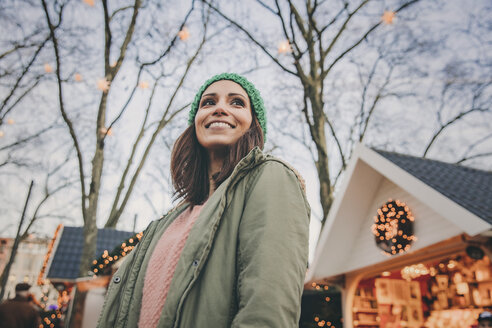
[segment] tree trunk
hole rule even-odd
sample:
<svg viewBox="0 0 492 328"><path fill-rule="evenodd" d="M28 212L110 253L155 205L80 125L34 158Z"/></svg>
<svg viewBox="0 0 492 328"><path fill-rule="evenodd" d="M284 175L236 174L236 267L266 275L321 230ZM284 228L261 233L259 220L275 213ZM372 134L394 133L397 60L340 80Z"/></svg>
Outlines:
<svg viewBox="0 0 492 328"><path fill-rule="evenodd" d="M91 266L91 263L95 254L97 246L97 216L98 202L102 176L104 160L104 143L106 135L105 130L105 123L107 103L107 94L104 91L100 102L96 128L96 148L92 162L92 168L91 181L88 199L88 203L89 203L84 220L84 242L79 271L79 276L82 277L87 276Z"/></svg>
<svg viewBox="0 0 492 328"><path fill-rule="evenodd" d="M87 221L83 228L84 242L81 258L79 270L79 277L83 277L88 275L90 270L91 265L96 252L97 242L97 230L96 221L94 217L94 220Z"/></svg>
<svg viewBox="0 0 492 328"><path fill-rule="evenodd" d="M315 143L317 155L315 163L319 180L319 187L320 203L322 207L323 215L321 219L322 224L324 225L326 219L333 201L333 190L331 185L331 181L329 169L329 162L326 138L324 112L324 104L322 98L322 81L313 79L314 81L304 82L309 85L304 85L304 91L311 104L312 118L312 122L308 122L310 126L310 131L312 139Z"/></svg>
<svg viewBox="0 0 492 328"><path fill-rule="evenodd" d="M323 117L314 119L314 129L317 133L312 136L315 141L317 152L317 158L315 163L319 180L320 201L323 212L323 217L321 221L323 226L327 217L332 204L333 198L329 168L325 130L324 121Z"/></svg>

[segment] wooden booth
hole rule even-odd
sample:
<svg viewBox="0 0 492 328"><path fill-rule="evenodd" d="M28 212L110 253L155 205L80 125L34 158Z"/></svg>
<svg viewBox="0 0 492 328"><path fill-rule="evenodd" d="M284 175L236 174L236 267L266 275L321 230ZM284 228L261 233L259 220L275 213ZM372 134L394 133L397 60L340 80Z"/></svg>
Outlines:
<svg viewBox="0 0 492 328"><path fill-rule="evenodd" d="M377 150L358 145L347 169L344 181L338 193L321 234L317 249L306 279L306 289L321 285L336 285L340 290L344 328L357 327L420 327L438 328L471 327L482 310L492 308L491 232L492 224L492 173L452 164ZM321 318L317 318L319 327L331 327Z"/></svg>

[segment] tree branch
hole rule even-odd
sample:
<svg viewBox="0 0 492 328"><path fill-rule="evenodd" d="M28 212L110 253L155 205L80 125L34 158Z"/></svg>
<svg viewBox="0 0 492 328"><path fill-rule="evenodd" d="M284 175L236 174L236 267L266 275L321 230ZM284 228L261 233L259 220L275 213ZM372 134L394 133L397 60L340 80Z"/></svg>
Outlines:
<svg viewBox="0 0 492 328"><path fill-rule="evenodd" d="M379 20L379 22L373 26L357 41L349 47L338 56L333 61L323 73L322 78L323 80L326 76L331 70L339 60L340 60L344 57L355 48L373 32L378 27L382 24ZM397 13L401 11L407 7L421 0L413 0L406 3L401 6L396 10L394 11Z"/></svg>
<svg viewBox="0 0 492 328"><path fill-rule="evenodd" d="M332 135L336 142L337 146L342 163L342 169L345 169L346 165L346 162L340 142L333 125L329 119L324 111L323 112L323 116L325 121L328 125L330 129Z"/></svg>
<svg viewBox="0 0 492 328"><path fill-rule="evenodd" d="M18 87L20 83L31 67L39 54L44 47L46 43L50 38L50 36L48 36L38 47L28 63L24 68L21 74L16 81L10 92L4 100L0 106L0 113L1 113L7 104L10 99L14 94Z"/></svg>
<svg viewBox="0 0 492 328"><path fill-rule="evenodd" d="M13 148L20 145L30 141L38 137L48 131L56 125L53 124L39 131L34 134L24 138L16 141L10 144L0 147L0 151L3 151L10 148Z"/></svg>
<svg viewBox="0 0 492 328"><path fill-rule="evenodd" d="M65 110L63 98L63 93L61 73L61 63L58 46L58 41L56 37L54 25L52 24L48 9L45 0L41 0L48 26L50 30L50 37L53 43L56 61L56 71L58 91L58 98L60 109L63 119L67 126L75 148L76 150L79 168L79 175L82 193L81 198L82 212L84 220L86 220L86 204L85 177L83 165L83 160L80 146L72 123ZM60 9L58 26L60 25L62 20L63 4Z"/></svg>
<svg viewBox="0 0 492 328"><path fill-rule="evenodd" d="M284 71L289 73L295 76L298 76L295 72L291 70L286 67L276 58L260 43L243 27L233 20L224 14L217 8L205 0L201 0L206 4L212 9L220 16L236 27L240 30L254 43Z"/></svg>
<svg viewBox="0 0 492 328"><path fill-rule="evenodd" d="M454 163L457 164L461 164L466 161L470 161L469 160L478 158L492 156L492 152L484 152L486 153L481 153L472 155L467 157L463 157L463 158L456 162Z"/></svg>
<svg viewBox="0 0 492 328"><path fill-rule="evenodd" d="M426 147L424 152L422 156L423 157L425 158L429 150L436 140L441 133L448 127L459 120L468 115L475 112L483 112L487 111L487 109L481 108L472 108L468 110L460 113L441 126L438 130L432 137L430 141Z"/></svg>

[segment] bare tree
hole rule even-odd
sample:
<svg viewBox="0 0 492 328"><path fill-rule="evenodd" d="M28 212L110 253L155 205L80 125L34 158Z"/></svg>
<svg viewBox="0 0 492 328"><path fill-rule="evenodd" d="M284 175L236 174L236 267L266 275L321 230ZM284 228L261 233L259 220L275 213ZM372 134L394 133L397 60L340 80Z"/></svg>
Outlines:
<svg viewBox="0 0 492 328"><path fill-rule="evenodd" d="M166 74L163 65L173 51L180 39L187 39L182 33L194 8L194 0L180 25L173 27L175 34L170 39L167 46L150 60L142 61L137 57L135 61L140 62L136 72L137 78L121 108L116 111L113 118L108 120L109 95L131 48L132 43L139 42L135 38L135 31L138 27L137 19L142 9L141 0L136 0L131 7L123 7L110 10L108 1L102 1L104 28L104 79L99 80L101 91L94 129L95 135L94 141L95 149L92 155L90 174L87 174L83 148L80 137L77 133L74 120L70 116L67 101L65 95L64 58L61 53L64 46L60 41L62 37L55 28L61 24L64 16L65 4L61 4L52 8L43 0L42 3L56 61L55 69L58 93L58 107L69 132L77 158L81 193L82 216L84 220L84 245L80 269L80 276L86 275L95 252L97 231L97 214L105 162L105 145L113 129L128 111L138 89L147 88L149 83L140 79L143 74L153 75L154 80L142 120L116 189L110 212L106 221L105 227L115 227L125 208L152 147L158 135L188 104L175 106L177 96L195 61L206 40L207 34L207 14L204 12L202 38L189 53L188 57L181 58L181 67L174 72ZM178 78L168 99L155 122L149 122L154 105L154 100L161 81L173 73ZM127 19L113 25L113 19L123 12L132 12ZM114 35L115 31L124 32L119 41ZM144 135L151 133L150 137L145 140ZM112 64L111 58L117 58ZM113 53L116 48L116 57Z"/></svg>

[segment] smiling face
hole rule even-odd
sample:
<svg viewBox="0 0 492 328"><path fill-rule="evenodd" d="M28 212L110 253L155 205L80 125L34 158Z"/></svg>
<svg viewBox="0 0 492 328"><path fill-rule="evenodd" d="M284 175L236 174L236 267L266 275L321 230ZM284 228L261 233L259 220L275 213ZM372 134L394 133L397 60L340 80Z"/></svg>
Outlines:
<svg viewBox="0 0 492 328"><path fill-rule="evenodd" d="M245 132L249 130L252 122L252 112L249 98L245 90L238 84L232 81L226 80L222 80L213 83L203 92L195 119L195 126L198 142L207 150L209 154L223 150L226 146L233 145Z"/></svg>

